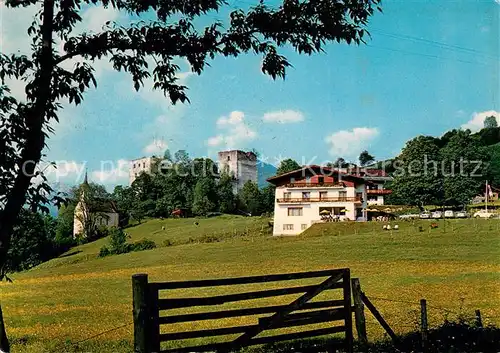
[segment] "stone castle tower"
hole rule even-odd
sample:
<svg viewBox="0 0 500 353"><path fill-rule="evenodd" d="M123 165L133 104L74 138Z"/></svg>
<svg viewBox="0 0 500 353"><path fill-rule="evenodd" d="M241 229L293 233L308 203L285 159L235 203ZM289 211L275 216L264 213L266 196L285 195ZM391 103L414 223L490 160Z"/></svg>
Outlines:
<svg viewBox="0 0 500 353"><path fill-rule="evenodd" d="M257 156L252 152L246 152L239 150L231 150L229 151L224 151L218 152L218 164L220 172L227 170L234 178L234 184L233 189L236 194L248 180L257 183Z"/></svg>

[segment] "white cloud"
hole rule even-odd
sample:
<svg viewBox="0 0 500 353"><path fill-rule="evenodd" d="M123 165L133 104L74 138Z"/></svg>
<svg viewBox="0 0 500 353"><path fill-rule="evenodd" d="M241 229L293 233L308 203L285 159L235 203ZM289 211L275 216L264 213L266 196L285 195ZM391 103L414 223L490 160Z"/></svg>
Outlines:
<svg viewBox="0 0 500 353"><path fill-rule="evenodd" d="M154 155L163 154L168 147L167 143L164 140L160 139L153 139L143 150L143 152L149 155Z"/></svg>
<svg viewBox="0 0 500 353"><path fill-rule="evenodd" d="M300 122L304 120L304 116L301 111L287 110L283 110L285 111L280 111L268 112L264 114L263 119L264 122L273 123L285 124L290 123L295 123Z"/></svg>
<svg viewBox="0 0 500 353"><path fill-rule="evenodd" d="M40 163L37 169L42 172L47 177L48 181L53 182L60 182L62 181L76 183L80 180L82 180L86 170L86 162L80 163L73 160L69 161L63 160L59 160L51 163L45 162ZM34 183L41 181L41 179L37 177L34 181Z"/></svg>
<svg viewBox="0 0 500 353"><path fill-rule="evenodd" d="M112 184L126 181L129 175L129 167L130 161L123 159L116 161L101 161L101 165L100 170L96 170L92 172L92 180L100 183L107 184Z"/></svg>
<svg viewBox="0 0 500 353"><path fill-rule="evenodd" d="M484 126L484 121L486 117L493 116L495 117L499 125L500 125L500 113L496 111L490 110L491 111L478 112L480 113L475 112L467 123L462 125L461 128L465 130L465 129L469 129L473 132L475 132L481 130Z"/></svg>
<svg viewBox="0 0 500 353"><path fill-rule="evenodd" d="M222 144L223 144L224 140L224 136L222 135L216 135L218 136L210 137L207 141L208 146L214 146L212 147L218 146Z"/></svg>
<svg viewBox="0 0 500 353"><path fill-rule="evenodd" d="M34 6L10 8L6 8L5 1L1 0L0 3L0 52L8 55L13 54L30 54L31 39L27 34L27 28L41 6ZM10 88L12 96L22 101L26 100L25 89L26 82L16 80L6 79L6 85Z"/></svg>
<svg viewBox="0 0 500 353"><path fill-rule="evenodd" d="M27 54L31 52L30 48L31 40L27 33L27 28L32 21L40 6L32 6L24 7L20 6L15 8L7 8L3 0L0 3L0 52L7 54L16 53Z"/></svg>
<svg viewBox="0 0 500 353"><path fill-rule="evenodd" d="M224 116L219 118L216 123L218 127L223 127L229 125L235 126L239 125L243 123L244 115L244 113L239 111L235 111L231 112L229 117L224 117Z"/></svg>
<svg viewBox="0 0 500 353"><path fill-rule="evenodd" d="M102 31L102 27L109 21L110 23L117 22L126 18L124 14L121 14L119 10L111 7L105 8L102 6L91 6L81 13L82 21L76 25L71 35L78 35L85 32L90 33L97 33ZM87 61L94 69L94 74L96 78L101 77L104 73L114 71L112 65L106 57L105 58L91 62L92 61ZM62 62L60 66L68 70L72 70L77 62L83 61L79 56ZM64 42L61 42L56 45L62 55L65 53L64 48Z"/></svg>
<svg viewBox="0 0 500 353"><path fill-rule="evenodd" d="M228 149L239 148L245 147L247 143L254 140L257 136L257 132L250 127L245 120L245 116L243 112L237 111L233 111L227 117L225 116L219 118L216 123L217 128L224 131L212 137L207 140L207 145L213 147L224 147Z"/></svg>
<svg viewBox="0 0 500 353"><path fill-rule="evenodd" d="M105 8L102 6L93 6L85 10L82 23L85 24L80 27L83 27L85 31L97 32L101 32L103 27L106 23L108 21L112 22L118 20L120 16L120 11L112 7Z"/></svg>
<svg viewBox="0 0 500 353"><path fill-rule="evenodd" d="M325 138L325 142L330 145L329 154L335 157L354 158L365 148L369 145L371 141L379 135L379 130L376 128L358 127L351 130L343 130L335 132Z"/></svg>
<svg viewBox="0 0 500 353"><path fill-rule="evenodd" d="M149 141L155 137L163 137L170 141L175 134L179 132L179 128L182 122L181 118L185 115L188 105L179 101L174 105L170 102L170 98L164 95L161 90L153 90L154 79L150 78L144 81L144 86L137 92L134 90L133 85L129 76L127 76L117 82L115 86L116 90L116 94L120 96L120 99L127 100L139 98L142 102L147 104L146 109L150 108L155 110L160 110L159 115L144 124L142 128L138 133L138 137L142 140ZM181 71L176 74L178 79L177 84L188 86L189 79L195 74L189 71ZM150 63L149 67L153 68L154 64ZM123 89L125 87L129 89Z"/></svg>
<svg viewBox="0 0 500 353"><path fill-rule="evenodd" d="M141 99L151 104L159 107L166 112L170 111L173 109L184 106L186 106L180 102L177 102L175 106L171 104L169 96L165 96L162 90L153 90L154 83L151 77L145 80L144 81L144 86L137 92L135 90L129 76L126 77L128 86L130 90L134 95L138 94ZM176 84L181 85L187 85L188 81L195 74L190 71L185 71L176 73L177 80ZM156 65L150 59L148 66L152 69ZM117 86L121 90L123 87L123 83Z"/></svg>

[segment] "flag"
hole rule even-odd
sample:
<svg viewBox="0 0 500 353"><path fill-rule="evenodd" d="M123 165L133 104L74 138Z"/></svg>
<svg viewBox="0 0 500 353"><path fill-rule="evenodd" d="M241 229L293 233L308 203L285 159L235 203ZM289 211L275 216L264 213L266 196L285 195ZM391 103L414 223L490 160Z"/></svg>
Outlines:
<svg viewBox="0 0 500 353"><path fill-rule="evenodd" d="M487 186L487 192L489 197L493 197L494 196L490 185L488 183Z"/></svg>

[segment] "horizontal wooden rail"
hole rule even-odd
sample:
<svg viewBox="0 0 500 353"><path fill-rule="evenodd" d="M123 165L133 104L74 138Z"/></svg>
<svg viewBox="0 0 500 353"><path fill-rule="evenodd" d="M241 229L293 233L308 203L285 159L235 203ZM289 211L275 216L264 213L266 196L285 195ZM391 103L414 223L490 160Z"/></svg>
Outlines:
<svg viewBox="0 0 500 353"><path fill-rule="evenodd" d="M345 332L345 326L334 326L334 327L319 329L287 334L283 334L258 338L253 338L251 341L251 345L255 345L273 343L273 342L290 340L299 339L322 336L336 333ZM180 353L187 352L204 352L222 350L228 349L230 347L230 343L218 343L212 344L178 348L163 350L159 353L171 353L176 352Z"/></svg>
<svg viewBox="0 0 500 353"><path fill-rule="evenodd" d="M302 293L316 288L318 285L311 285L307 286L304 286L274 289L241 293L215 296L209 297L180 298L170 299L158 299L158 306L159 310L166 310L178 308L182 308L200 306L204 306L219 305L227 303L255 299ZM342 288L342 284L341 282L335 283L330 287L324 290L326 290Z"/></svg>
<svg viewBox="0 0 500 353"><path fill-rule="evenodd" d="M274 329L308 325L343 320L344 316L344 310L321 310L316 312L295 314L290 314L285 321L279 323L272 328ZM258 325L249 325L223 328L207 329L173 333L160 334L160 341L177 340L226 335L239 333L243 333L250 329L257 329L265 320L265 318L261 318Z"/></svg>
<svg viewBox="0 0 500 353"><path fill-rule="evenodd" d="M288 314L285 318L283 322L287 322L289 321L293 322L303 320L325 319L330 319L325 321L331 321L342 320L345 314L343 308L341 309L331 309L311 311L300 313ZM264 318L259 319L259 324L265 324L268 318L264 317Z"/></svg>
<svg viewBox="0 0 500 353"><path fill-rule="evenodd" d="M284 281L300 279L324 277L336 275L343 273L346 269L336 269L334 270L324 270L316 271L281 274L264 275L243 277L239 277L220 279L197 280L172 282L157 283L153 282L148 285L153 289L159 290L172 289L180 289L191 288L208 287L234 285L249 284Z"/></svg>
<svg viewBox="0 0 500 353"><path fill-rule="evenodd" d="M342 183L307 183L303 182L301 183L290 183L283 185L284 187L289 188L307 188L311 187L314 188L329 187L344 188L346 184Z"/></svg>
<svg viewBox="0 0 500 353"><path fill-rule="evenodd" d="M277 201L279 203L299 203L320 202L360 202L362 201L360 197L311 197L309 198L278 198Z"/></svg>
<svg viewBox="0 0 500 353"><path fill-rule="evenodd" d="M368 189L367 192L367 194L372 195L387 195L392 194L392 190L386 189L371 189L373 190Z"/></svg>
<svg viewBox="0 0 500 353"><path fill-rule="evenodd" d="M167 324L196 321L207 320L245 316L249 316L276 312L286 307L286 305L277 305L273 306L254 308L237 309L211 312L175 315L162 317L159 318L159 324ZM343 306L343 300L331 300L329 301L322 301L307 303L300 310L305 310L336 307Z"/></svg>

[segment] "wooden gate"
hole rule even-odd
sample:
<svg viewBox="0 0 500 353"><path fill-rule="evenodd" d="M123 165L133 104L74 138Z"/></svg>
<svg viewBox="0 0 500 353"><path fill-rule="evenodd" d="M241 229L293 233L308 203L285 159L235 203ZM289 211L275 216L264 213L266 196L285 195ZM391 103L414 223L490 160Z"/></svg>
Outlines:
<svg viewBox="0 0 500 353"><path fill-rule="evenodd" d="M319 271L221 279L155 283L149 283L147 274L139 274L132 276L133 294L134 334L134 349L135 353L230 351L247 346L272 343L289 340L321 336L336 333L345 333L344 348L347 352L352 352L353 341L350 269L335 269ZM167 290L240 285L327 277L318 284L227 294L205 297L183 298L170 298L167 291L167 299L161 298L160 293ZM303 293L299 297L288 304L282 305L243 308L205 312L173 314L160 317L160 311L203 306L216 306L228 303L280 296ZM259 318L257 324L190 331L162 333L160 327L172 324L260 315L261 314L273 314ZM170 342L180 340L230 335L241 334L235 339L226 342L176 348L161 349L161 342ZM262 337L255 337L267 330L330 322L343 321L343 325ZM332 300L310 301L322 292L334 289L342 289L342 299Z"/></svg>

